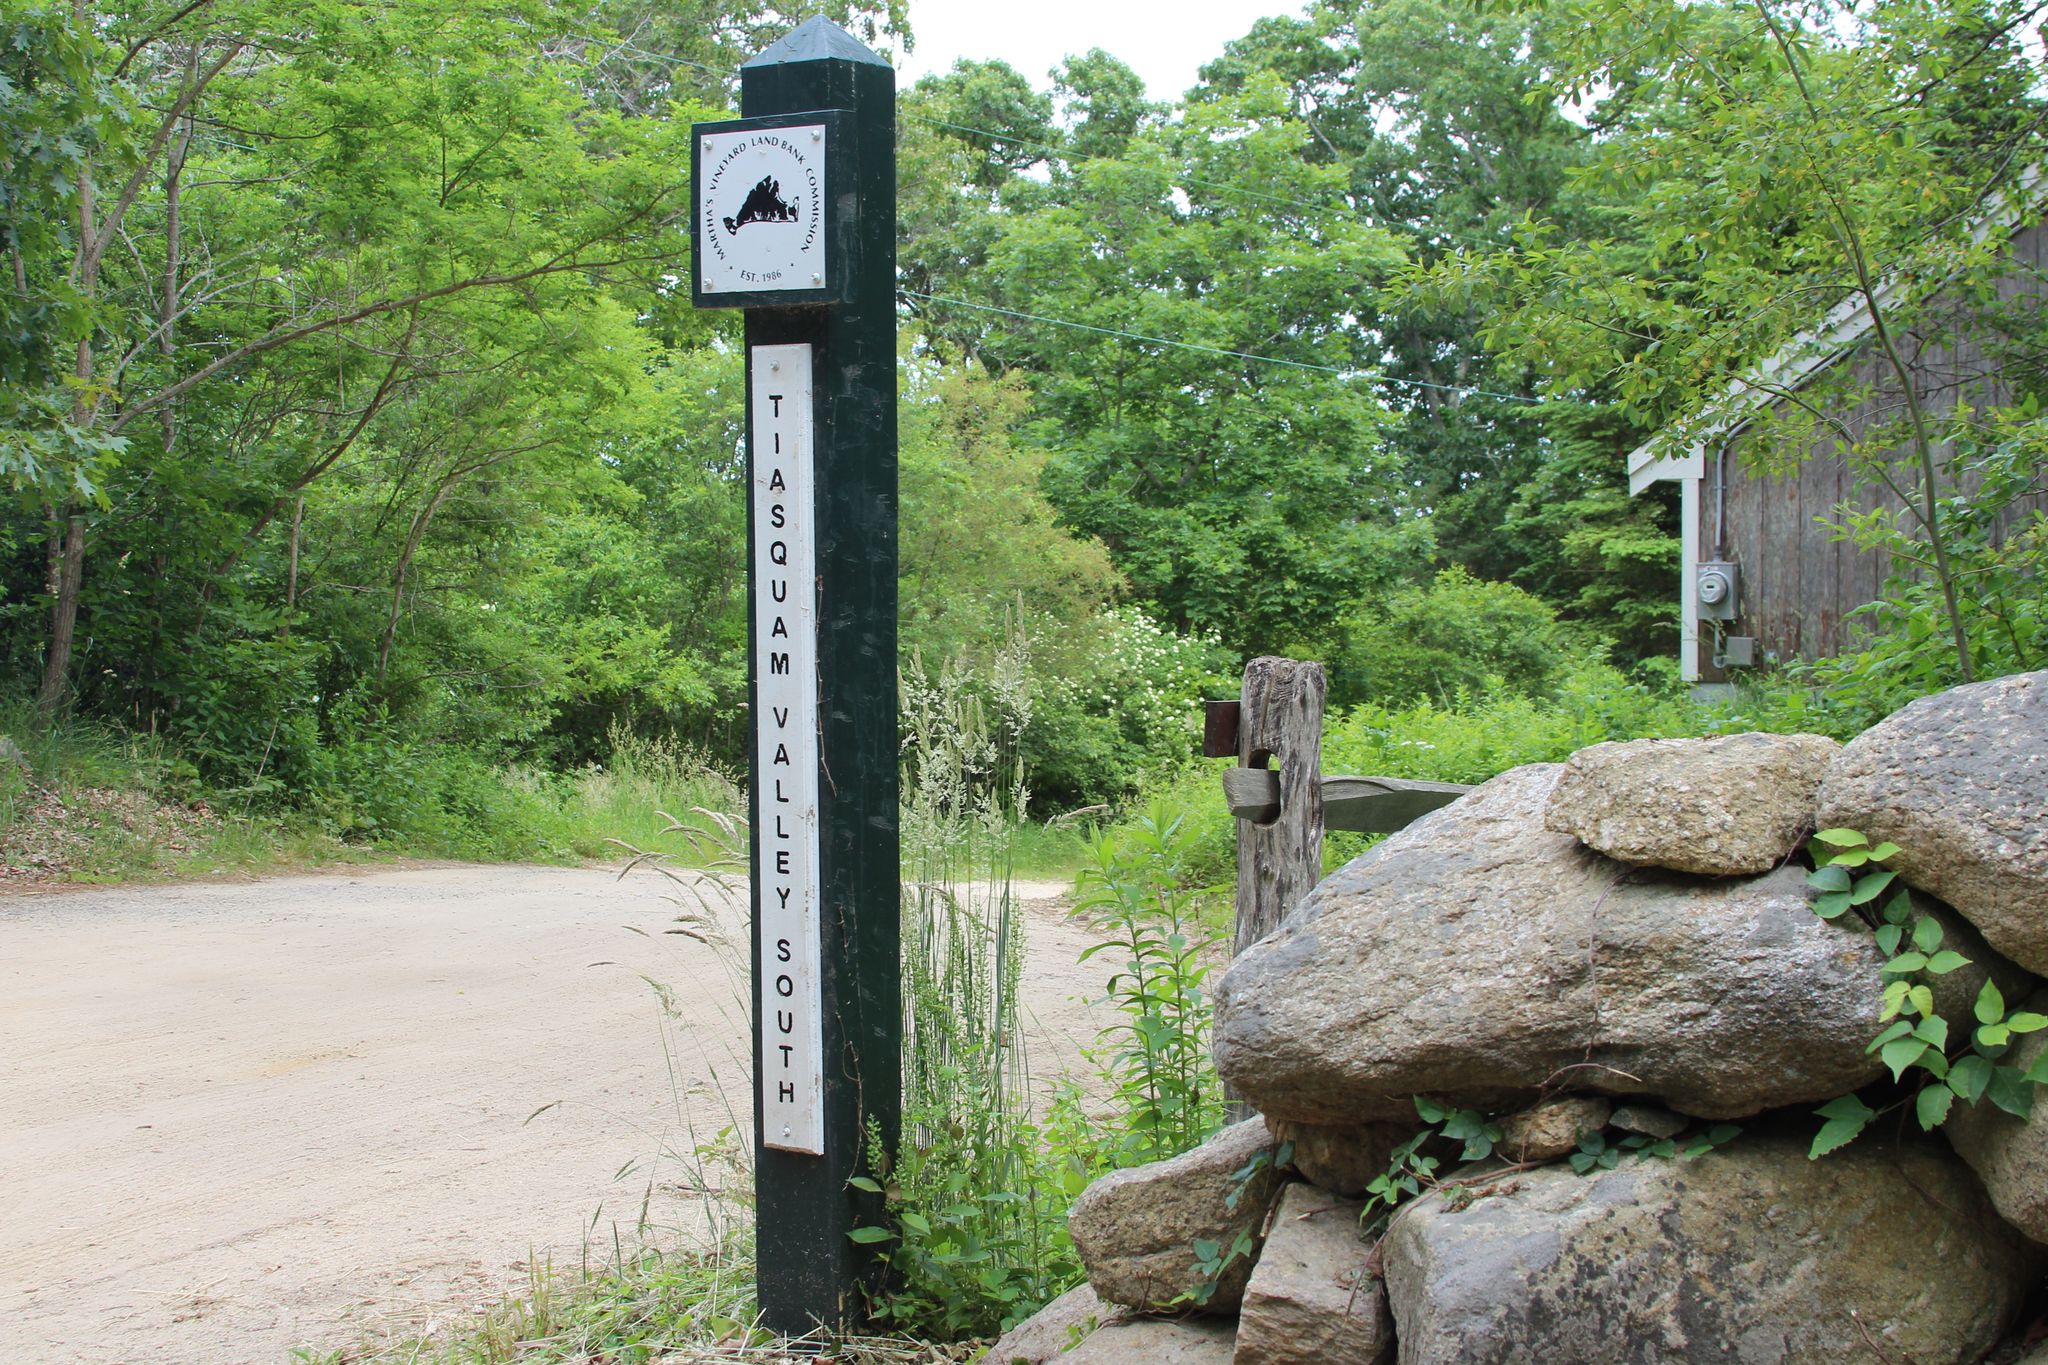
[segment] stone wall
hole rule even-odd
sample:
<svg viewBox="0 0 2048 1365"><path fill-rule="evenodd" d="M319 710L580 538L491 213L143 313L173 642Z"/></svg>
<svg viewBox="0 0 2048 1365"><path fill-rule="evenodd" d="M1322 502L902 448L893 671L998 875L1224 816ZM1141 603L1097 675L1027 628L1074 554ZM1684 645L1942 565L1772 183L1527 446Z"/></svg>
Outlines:
<svg viewBox="0 0 2048 1365"><path fill-rule="evenodd" d="M1112 1175L1084 1192L1069 1221L1090 1280L992 1348L988 1361L1347 1362L1970 1362L2019 1359L2017 1325L2039 1312L2048 1262L2048 1105L2024 1121L1980 1101L1927 1135L1902 1112L1836 1153L1809 1160L1817 1104L1855 1091L1880 1109L1906 1096L1868 1045L1880 1029L1886 955L1855 913L1827 922L1812 912L1802 848L1813 828L1851 827L1901 848L1890 864L1971 965L1930 979L1941 1014L1962 1029L1987 978L2011 1001L2048 997L2034 973L2048 972L2048 673L2032 673L1922 698L1844 747L1819 736L1748 736L1609 744L1504 774L1331 874L1221 979L1215 1037L1218 1069L1262 1114L1175 1160ZM1421 1132L1415 1096L1488 1115L1502 1134L1489 1160L1458 1168L1459 1144L1432 1139L1441 1182L1366 1234L1360 1197L1396 1148ZM2029 1066L2048 1046L2042 1032L2018 1039L2013 1058ZM1241 1249L1219 1276L1197 1265L1200 1250Z"/></svg>

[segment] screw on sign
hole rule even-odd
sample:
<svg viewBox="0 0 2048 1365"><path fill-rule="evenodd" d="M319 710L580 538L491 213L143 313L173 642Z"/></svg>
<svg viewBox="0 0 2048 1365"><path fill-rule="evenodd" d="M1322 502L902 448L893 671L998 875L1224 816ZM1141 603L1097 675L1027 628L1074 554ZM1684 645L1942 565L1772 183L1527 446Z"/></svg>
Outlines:
<svg viewBox="0 0 2048 1365"><path fill-rule="evenodd" d="M745 308L749 475L752 878L757 1292L765 1326L789 1334L854 1325L879 1279L880 1262L848 1233L883 1220L879 1197L851 1184L867 1170L869 1130L892 1152L900 1130L900 1024L895 654L896 514L894 71L825 18L811 18L741 68L742 117L693 129L693 299L699 306Z"/></svg>

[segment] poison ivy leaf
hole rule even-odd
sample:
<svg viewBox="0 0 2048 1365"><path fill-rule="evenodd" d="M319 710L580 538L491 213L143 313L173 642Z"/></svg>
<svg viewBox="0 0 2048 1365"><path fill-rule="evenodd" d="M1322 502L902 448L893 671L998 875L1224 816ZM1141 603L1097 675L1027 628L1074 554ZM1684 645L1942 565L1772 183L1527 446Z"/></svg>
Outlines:
<svg viewBox="0 0 2048 1365"><path fill-rule="evenodd" d="M1846 869L1832 865L1817 869L1808 875L1807 884L1817 890L1828 892L1850 891L1852 883L1850 875Z"/></svg>
<svg viewBox="0 0 2048 1365"><path fill-rule="evenodd" d="M1837 849L1868 846L1867 836L1857 830L1846 828L1833 828L1815 832L1814 838L1831 847Z"/></svg>
<svg viewBox="0 0 2048 1365"><path fill-rule="evenodd" d="M1989 1049L2002 1048L2010 1041L2010 1029L2004 1023L1984 1024L1975 1031L1974 1040L1978 1046Z"/></svg>
<svg viewBox="0 0 2048 1365"><path fill-rule="evenodd" d="M2033 1012L2021 1011L2013 1014L2003 1022L2012 1034L2025 1034L2039 1031L2048 1027L2048 1016Z"/></svg>
<svg viewBox="0 0 2048 1365"><path fill-rule="evenodd" d="M1909 989L1907 999L1917 1013L1924 1017L1933 1015L1937 1013L1935 1002L1931 989L1924 985L1915 985Z"/></svg>
<svg viewBox="0 0 2048 1365"><path fill-rule="evenodd" d="M1943 939L1943 931L1938 921L1928 915L1917 920L1913 927L1913 938L1915 946L1924 953L1932 954L1939 949ZM1887 877L1894 875L1886 872Z"/></svg>
<svg viewBox="0 0 2048 1365"><path fill-rule="evenodd" d="M1914 1026L1910 1021L1896 1020L1877 1035L1866 1047L1866 1053L1876 1052L1879 1048L1892 1041L1914 1031Z"/></svg>
<svg viewBox="0 0 2048 1365"><path fill-rule="evenodd" d="M1870 850L1870 858L1874 861L1884 861L1901 851L1900 846L1886 840Z"/></svg>
<svg viewBox="0 0 2048 1365"><path fill-rule="evenodd" d="M1954 1062L1947 1078L1947 1087L1973 1106L1986 1090L1994 1066L1988 1059L1974 1055L1967 1055Z"/></svg>
<svg viewBox="0 0 2048 1365"><path fill-rule="evenodd" d="M1858 880L1851 896L1851 904L1862 905L1876 899L1895 878L1897 874L1889 870L1882 870L1866 875ZM1940 941L1938 924L1935 928L1936 942ZM1916 943L1920 932L1916 926ZM1923 924L1933 922L1924 919Z"/></svg>
<svg viewBox="0 0 2048 1365"><path fill-rule="evenodd" d="M1952 950L1944 950L1934 954L1929 960L1925 970L1931 975L1944 975L1969 964L1970 960Z"/></svg>
<svg viewBox="0 0 2048 1365"><path fill-rule="evenodd" d="M1867 1116L1829 1119L1814 1138L1809 1154L1810 1159L1816 1159L1845 1145L1856 1137L1863 1129L1869 1120Z"/></svg>
<svg viewBox="0 0 2048 1365"><path fill-rule="evenodd" d="M2034 1098L2034 1087L2017 1068L2008 1066L1995 1066L1985 1092L1988 1099L2001 1110L2023 1119L2029 1118Z"/></svg>
<svg viewBox="0 0 2048 1365"><path fill-rule="evenodd" d="M1456 1140L1468 1139L1481 1134L1485 1126L1483 1117L1475 1111L1467 1109L1461 1109L1454 1112L1444 1124L1442 1132L1445 1137Z"/></svg>
<svg viewBox="0 0 2048 1365"><path fill-rule="evenodd" d="M1914 1035L1924 1040L1932 1047L1939 1050L1946 1048L1948 1039L1948 1022L1939 1016L1932 1016L1921 1021L1913 1030Z"/></svg>
<svg viewBox="0 0 2048 1365"><path fill-rule="evenodd" d="M1930 1085L1920 1091L1916 1099L1916 1114L1924 1131L1931 1131L1945 1121L1952 1105L1954 1096L1952 1091L1945 1085Z"/></svg>
<svg viewBox="0 0 2048 1365"><path fill-rule="evenodd" d="M1891 924L1882 925L1876 932L1875 938L1878 947L1888 958L1898 952L1904 933L1902 926Z"/></svg>
<svg viewBox="0 0 2048 1365"><path fill-rule="evenodd" d="M1910 897L1906 892L1902 891L1885 904L1881 916L1890 924L1906 925L1912 916L1912 909Z"/></svg>
<svg viewBox="0 0 2048 1365"><path fill-rule="evenodd" d="M1836 919L1850 908L1849 892L1832 892L1818 897L1814 902L1812 908L1819 917L1828 920Z"/></svg>
<svg viewBox="0 0 2048 1365"><path fill-rule="evenodd" d="M1856 1118L1865 1122L1876 1113L1854 1094L1837 1097L1814 1111L1823 1118L1836 1119Z"/></svg>
<svg viewBox="0 0 2048 1365"><path fill-rule="evenodd" d="M1927 965L1929 959L1922 953L1915 951L1910 951L1894 958L1883 967L1884 972L1896 974L1905 974L1917 971Z"/></svg>
<svg viewBox="0 0 2048 1365"><path fill-rule="evenodd" d="M1924 1040L1914 1037L1906 1037L1884 1045L1880 1053L1881 1060L1891 1071L1895 1081L1927 1050L1928 1045Z"/></svg>
<svg viewBox="0 0 2048 1365"><path fill-rule="evenodd" d="M859 1244L872 1244L890 1240L894 1235L889 1229L873 1226L862 1226L849 1230L849 1239Z"/></svg>
<svg viewBox="0 0 2048 1365"><path fill-rule="evenodd" d="M1980 991L1974 1006L1975 1017L1983 1024L1992 1024L2002 1021L2007 1011L2002 993L1994 981L1987 980Z"/></svg>

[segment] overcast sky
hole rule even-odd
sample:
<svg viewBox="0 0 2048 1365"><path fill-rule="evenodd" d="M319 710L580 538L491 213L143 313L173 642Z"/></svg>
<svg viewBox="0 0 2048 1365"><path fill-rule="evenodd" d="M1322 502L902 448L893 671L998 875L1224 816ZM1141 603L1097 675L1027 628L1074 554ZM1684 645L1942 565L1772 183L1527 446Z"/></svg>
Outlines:
<svg viewBox="0 0 2048 1365"><path fill-rule="evenodd" d="M1305 5L1277 0L1024 0L1020 3L994 3L990 0L910 0L909 16L917 50L898 62L899 84L906 87L922 75L949 69L957 58L1004 59L1040 89L1048 86L1048 72L1066 56L1102 46L1134 69L1146 83L1149 96L1157 101L1175 98L1196 81L1199 66L1219 55L1227 41L1242 36L1262 15L1299 13Z"/></svg>

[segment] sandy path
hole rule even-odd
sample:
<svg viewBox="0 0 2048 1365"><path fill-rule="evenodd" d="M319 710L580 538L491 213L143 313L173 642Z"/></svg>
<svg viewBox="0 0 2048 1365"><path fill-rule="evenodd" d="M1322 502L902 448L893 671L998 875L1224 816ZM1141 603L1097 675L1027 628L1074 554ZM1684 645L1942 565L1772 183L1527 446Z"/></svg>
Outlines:
<svg viewBox="0 0 2048 1365"><path fill-rule="evenodd" d="M0 1362L282 1362L297 1345L335 1346L426 1323L524 1284L529 1255L567 1266L610 1251L615 1224L629 1238L652 1181L654 1221L675 1226L692 1218L673 1192L673 1152L747 1112L742 995L717 952L666 930L678 913L661 878L539 867L432 867L275 879L249 884L116 889L0 899ZM1035 1016L1034 1069L1057 1070L1096 1026L1074 998L1100 986L1100 971L1073 963L1086 940L1037 886L1028 907L1026 1004ZM669 1021L644 976L670 984L678 1014Z"/></svg>

